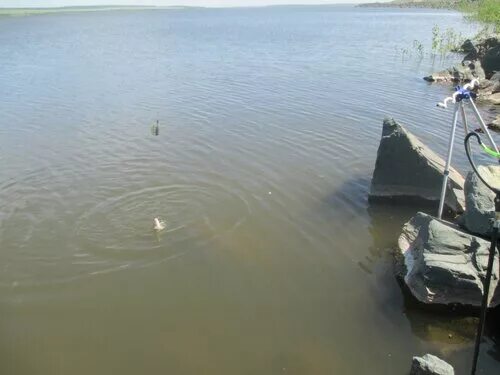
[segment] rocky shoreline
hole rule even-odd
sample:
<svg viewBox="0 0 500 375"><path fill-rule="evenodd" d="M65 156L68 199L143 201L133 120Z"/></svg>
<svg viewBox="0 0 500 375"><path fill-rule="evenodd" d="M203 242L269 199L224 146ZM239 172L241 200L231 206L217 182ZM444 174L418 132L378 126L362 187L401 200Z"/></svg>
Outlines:
<svg viewBox="0 0 500 375"><path fill-rule="evenodd" d="M467 40L461 45L460 52L466 54L461 62L447 69L437 72L425 77L424 80L433 83L440 83L458 85L468 82L476 78L479 82L479 87L476 91L478 96L477 101L484 109L486 121L490 129L500 132L500 35L492 35L475 40Z"/></svg>
<svg viewBox="0 0 500 375"><path fill-rule="evenodd" d="M459 4L459 0L393 0L395 1L368 3L363 3L356 6L361 7L365 7L388 8L422 8L445 9L456 9Z"/></svg>
<svg viewBox="0 0 500 375"><path fill-rule="evenodd" d="M441 71L436 72L423 78L428 82L441 83L449 83L457 85L469 82L473 79L478 79L480 83L477 93L477 101L483 108L484 117L490 129L500 132L500 34L491 33L488 35L465 40L459 50L455 51L464 53L464 57L460 63ZM460 6L460 0L392 0L394 1L358 4L358 7L375 8L379 7L388 8L428 8L457 10Z"/></svg>
<svg viewBox="0 0 500 375"><path fill-rule="evenodd" d="M492 194L474 174L469 174L466 181L456 169L450 168L445 204L448 210L448 216L455 224L448 223L419 212L404 227L398 241L399 255L403 258L398 262L404 269L400 273L410 291L417 300L426 304L479 306L482 295L482 278L484 278L485 256L488 252L488 241L478 236L488 237L494 211ZM393 119L385 119L384 123L369 195L370 201L385 200L428 201L439 203L445 161ZM500 177L500 167L490 168L482 167L490 178ZM500 303L500 287L498 296L492 303L492 307ZM496 280L499 277L497 269Z"/></svg>
<svg viewBox="0 0 500 375"><path fill-rule="evenodd" d="M485 277L486 263L489 251L489 237L494 215L494 195L471 170L465 179L457 171L451 168L446 191L447 221L437 219L425 213L419 212L405 224L399 237L396 254L397 274L402 280L415 299L425 305L436 305L467 309L480 307L483 291L482 281ZM433 202L436 206L439 201L445 161L396 121L385 118L369 195L370 201L381 201L393 204L402 200L408 202ZM490 307L500 306L500 268L497 254L493 275L490 299ZM500 185L500 166L479 166L480 172L494 186Z"/></svg>
<svg viewBox="0 0 500 375"><path fill-rule="evenodd" d="M490 243L490 233L494 217L494 195L471 170L464 179L457 170L450 169L445 202L447 221L435 218L426 213L418 212L402 227L395 251L395 272L405 294L410 295L420 308L445 313L475 315L479 310L483 297ZM384 122L369 194L369 201L381 204L395 204L403 201L406 205L419 202L432 203L436 209L439 200L445 161L395 120L386 118ZM451 366L437 357L428 354L422 357L415 357L412 364L411 375L427 374L442 375L455 373ZM491 311L500 312L500 258L496 253L488 298L488 304ZM478 166L481 174L492 186L500 186L500 166Z"/></svg>
<svg viewBox="0 0 500 375"><path fill-rule="evenodd" d="M477 314L482 303L490 243L490 235L495 215L494 195L471 170L464 179L457 170L451 169L446 190L445 204L447 221L438 219L419 211L404 225L398 238L395 254L395 271L404 293L410 296L419 308L453 314L460 313L469 316ZM437 208L445 163L442 159L402 126L392 119L385 118L368 200L395 203L433 202ZM489 129L500 132L500 35L495 34L485 37L465 40L458 51L464 54L461 63L423 78L430 83L460 86L475 79L480 83L475 89L477 102ZM439 358L426 353L423 357L414 357L409 375L454 375L453 367ZM496 253L487 301L489 310L497 322L500 315L500 256ZM384 7L455 8L457 2L453 0L396 1L387 3L361 4L366 7ZM500 186L500 166L478 166L481 174L492 186Z"/></svg>

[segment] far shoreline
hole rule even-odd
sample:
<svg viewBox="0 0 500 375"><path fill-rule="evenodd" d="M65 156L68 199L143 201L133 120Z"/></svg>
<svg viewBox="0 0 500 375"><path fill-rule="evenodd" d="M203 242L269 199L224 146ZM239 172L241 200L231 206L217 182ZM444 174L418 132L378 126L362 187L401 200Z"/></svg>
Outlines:
<svg viewBox="0 0 500 375"><path fill-rule="evenodd" d="M44 7L22 8L0 8L0 17L4 16L7 17L15 17L39 15L52 14L74 13L97 12L120 11L149 10L166 10L187 9L185 8L195 9L200 7L180 6L118 6L76 6L54 7Z"/></svg>
<svg viewBox="0 0 500 375"><path fill-rule="evenodd" d="M417 1L413 0L393 0L391 1L385 1L366 3L361 3L356 5L356 7L365 8L393 8L416 9L433 9L454 10L458 10L459 4L458 0L421 0Z"/></svg>
<svg viewBox="0 0 500 375"><path fill-rule="evenodd" d="M122 5L82 6L46 7L0 7L0 17L18 17L40 15L76 13L106 12L115 11L132 11L155 10L205 10L228 9L244 9L273 8L292 7L296 8L309 7L341 7L364 8L399 8L456 10L456 8L451 7L442 7L432 6L426 1L414 3L406 1L394 0L396 1L365 3L358 3L314 4L287 4L267 5L245 6L210 7L183 5L162 6L148 5L138 5L134 6Z"/></svg>

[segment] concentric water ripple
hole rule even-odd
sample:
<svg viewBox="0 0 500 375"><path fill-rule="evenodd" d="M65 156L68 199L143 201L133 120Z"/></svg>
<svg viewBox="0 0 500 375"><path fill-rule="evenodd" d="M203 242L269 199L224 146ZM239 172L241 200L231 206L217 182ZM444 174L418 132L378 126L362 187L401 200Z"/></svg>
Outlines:
<svg viewBox="0 0 500 375"><path fill-rule="evenodd" d="M174 184L166 186L146 187L122 194L116 194L116 188L103 186L87 199L75 199L73 189L61 186L62 180L46 170L35 170L14 182L4 183L0 188L0 243L2 250L0 257L1 270L0 285L16 286L63 282L82 277L137 267L149 266L174 259L190 251L206 247L215 237L222 235L244 222L250 211L247 201L238 193L217 185L203 184ZM159 217L166 222L167 228L158 234L152 230L153 217Z"/></svg>
<svg viewBox="0 0 500 375"><path fill-rule="evenodd" d="M188 242L194 245L209 241L218 233L228 230L243 218L248 212L244 201L235 195L220 189L211 189L205 186L171 185L172 186L146 188L116 197L108 198L83 214L78 221L75 230L75 234L78 238L87 243L89 248L95 253L101 256L108 252L117 252L126 257L142 257L138 253L151 252L169 247L175 248L183 243ZM167 228L157 236L152 231L153 217L159 217L166 222ZM209 216L219 204L221 209L217 211L220 215L216 218ZM226 205L230 206L231 210L223 210Z"/></svg>

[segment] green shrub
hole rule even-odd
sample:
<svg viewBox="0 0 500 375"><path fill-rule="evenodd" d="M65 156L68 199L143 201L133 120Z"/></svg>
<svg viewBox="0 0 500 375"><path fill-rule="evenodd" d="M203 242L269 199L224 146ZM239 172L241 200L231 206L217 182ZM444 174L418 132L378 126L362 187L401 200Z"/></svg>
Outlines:
<svg viewBox="0 0 500 375"><path fill-rule="evenodd" d="M461 6L460 6L462 10L470 14L471 18L480 22L491 25L497 30L494 31L500 32L500 0L462 0Z"/></svg>

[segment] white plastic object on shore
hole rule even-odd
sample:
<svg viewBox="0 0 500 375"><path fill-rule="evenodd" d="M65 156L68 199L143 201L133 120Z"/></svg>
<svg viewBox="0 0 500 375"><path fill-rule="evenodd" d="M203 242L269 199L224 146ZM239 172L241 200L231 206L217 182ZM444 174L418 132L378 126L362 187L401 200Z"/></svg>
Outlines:
<svg viewBox="0 0 500 375"><path fill-rule="evenodd" d="M448 101L449 102L456 103L456 96L460 93L456 92L453 95L444 99L443 102L437 103L437 106L441 108L447 108ZM479 81L477 79L473 79L470 83L465 84L462 88L466 90L470 89L473 89L474 87L479 85Z"/></svg>
<svg viewBox="0 0 500 375"><path fill-rule="evenodd" d="M451 101L453 103L455 103L455 97L453 96L454 97L449 97L445 98L443 102L437 103L437 106L443 108L447 108L447 103Z"/></svg>
<svg viewBox="0 0 500 375"><path fill-rule="evenodd" d="M469 83L468 83L463 86L463 88L467 90L468 89L472 89L476 86L479 86L479 81L476 79L471 80Z"/></svg>

